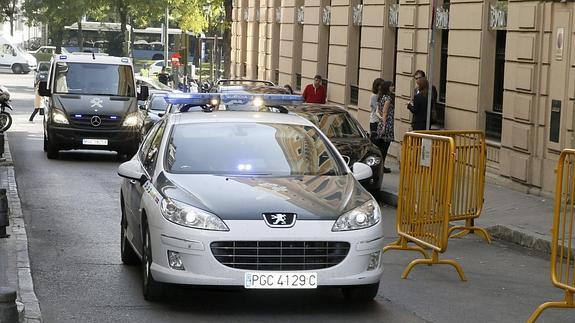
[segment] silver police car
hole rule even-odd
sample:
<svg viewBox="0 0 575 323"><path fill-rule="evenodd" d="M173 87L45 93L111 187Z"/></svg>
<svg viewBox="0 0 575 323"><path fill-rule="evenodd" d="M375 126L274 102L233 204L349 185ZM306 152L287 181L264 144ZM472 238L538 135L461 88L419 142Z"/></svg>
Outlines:
<svg viewBox="0 0 575 323"><path fill-rule="evenodd" d="M371 300L376 296L382 271L380 251L383 246L383 230L380 207L358 181L372 176L371 167L357 162L351 171L336 149L314 124L292 113L215 111L169 114L154 126L147 135L133 159L120 165L118 172L124 179L121 185L121 257L125 264L140 264L143 272L143 295L148 301L162 298L165 283L212 286L234 286L250 289L310 289L326 286L341 288L345 297L362 300Z"/></svg>

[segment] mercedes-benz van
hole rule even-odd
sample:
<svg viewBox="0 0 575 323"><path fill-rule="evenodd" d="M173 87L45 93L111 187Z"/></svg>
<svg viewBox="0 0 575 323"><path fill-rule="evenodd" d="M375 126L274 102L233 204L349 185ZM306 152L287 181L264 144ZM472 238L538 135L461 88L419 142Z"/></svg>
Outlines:
<svg viewBox="0 0 575 323"><path fill-rule="evenodd" d="M57 158L61 150L81 149L117 151L120 156L130 157L138 150L142 120L137 104L137 98L146 99L149 90L143 86L137 94L132 62L129 58L106 56L89 53L84 54L57 54L53 56L47 81L40 82L39 95L49 98L44 112L44 148L49 159Z"/></svg>

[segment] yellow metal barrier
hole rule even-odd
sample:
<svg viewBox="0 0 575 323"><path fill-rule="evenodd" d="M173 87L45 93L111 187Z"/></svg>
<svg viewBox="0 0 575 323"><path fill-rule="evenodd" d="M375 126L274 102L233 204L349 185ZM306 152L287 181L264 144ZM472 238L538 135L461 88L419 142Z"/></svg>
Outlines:
<svg viewBox="0 0 575 323"><path fill-rule="evenodd" d="M483 208L486 164L486 149L485 136L482 131L441 131L421 131L420 133L452 137L455 143L455 161L453 191L452 203L450 211L450 221L465 221L465 225L457 225L453 226L449 229L450 235L453 231L460 230L460 232L450 237L461 237L469 233L475 233L481 236L489 243L491 243L491 238L489 234L485 229L475 226L474 220L480 216Z"/></svg>
<svg viewBox="0 0 575 323"><path fill-rule="evenodd" d="M412 261L402 274L402 278L406 279L413 267L419 264L445 264L452 265L457 271L461 280L466 280L460 265L455 260L439 260L439 253L446 251L449 235L449 219L452 197L455 154L455 148L454 139L449 137L410 132L405 135L402 148L398 206L397 211L397 229L399 240L385 247L382 251L393 250L416 250L422 253L425 258ZM431 260L427 258L424 248L429 248L432 252ZM417 246L408 246L409 242L415 243Z"/></svg>
<svg viewBox="0 0 575 323"><path fill-rule="evenodd" d="M557 287L565 291L565 299L560 302L548 302L541 305L536 309L527 322L535 322L542 312L548 308L575 308L575 304L573 298L575 291L575 255L573 251L575 235L575 150L568 149L563 151L558 162L557 171L553 228L552 234L551 277L552 283Z"/></svg>

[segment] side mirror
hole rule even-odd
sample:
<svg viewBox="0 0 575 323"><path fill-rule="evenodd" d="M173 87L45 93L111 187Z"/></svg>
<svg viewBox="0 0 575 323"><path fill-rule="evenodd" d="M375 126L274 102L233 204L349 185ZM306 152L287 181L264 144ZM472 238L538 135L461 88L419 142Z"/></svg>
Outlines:
<svg viewBox="0 0 575 323"><path fill-rule="evenodd" d="M353 166L353 177L359 181L367 179L372 177L373 173L371 167L363 163L356 162Z"/></svg>
<svg viewBox="0 0 575 323"><path fill-rule="evenodd" d="M141 110L146 110L146 109L145 105L138 105L138 108Z"/></svg>
<svg viewBox="0 0 575 323"><path fill-rule="evenodd" d="M143 101L147 100L149 96L149 88L146 86L142 85L138 94L138 98L136 99Z"/></svg>
<svg viewBox="0 0 575 323"><path fill-rule="evenodd" d="M157 114L158 116L158 117L162 118L165 114L166 113L161 112L163 113L159 113Z"/></svg>
<svg viewBox="0 0 575 323"><path fill-rule="evenodd" d="M38 91L39 95L43 97L47 97L51 96L50 90L47 87L47 81L40 81L39 83L39 87Z"/></svg>
<svg viewBox="0 0 575 323"><path fill-rule="evenodd" d="M143 183L147 179L137 159L133 159L123 163L119 166L118 171L118 175L125 178L132 180L138 181L143 184Z"/></svg>

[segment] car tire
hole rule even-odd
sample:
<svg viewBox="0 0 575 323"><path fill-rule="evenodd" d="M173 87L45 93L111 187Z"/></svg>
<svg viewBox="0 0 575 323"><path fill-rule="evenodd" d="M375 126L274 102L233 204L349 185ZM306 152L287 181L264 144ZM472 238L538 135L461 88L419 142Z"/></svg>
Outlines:
<svg viewBox="0 0 575 323"><path fill-rule="evenodd" d="M18 64L14 64L12 67L12 72L15 74L21 74L23 72L23 68L22 65Z"/></svg>
<svg viewBox="0 0 575 323"><path fill-rule="evenodd" d="M140 259L129 242L125 234L127 227L127 222L125 214L125 205L122 199L121 204L121 232L120 236L121 244L121 258L122 262L126 265L136 265L140 263Z"/></svg>
<svg viewBox="0 0 575 323"><path fill-rule="evenodd" d="M151 240L149 230L147 223L144 218L143 223L143 252L141 266L142 270L143 284L143 295L145 300L150 301L157 301L161 299L163 295L163 284L155 281L152 276L151 272L152 256Z"/></svg>
<svg viewBox="0 0 575 323"><path fill-rule="evenodd" d="M342 293L345 299L348 299L354 301L361 301L365 302L372 301L377 295L379 288L379 281L378 283L366 285L362 285L350 287L346 287L342 288Z"/></svg>
<svg viewBox="0 0 575 323"><path fill-rule="evenodd" d="M43 151L46 152L47 152L47 140L46 135L44 132L43 139Z"/></svg>
<svg viewBox="0 0 575 323"><path fill-rule="evenodd" d="M59 156L59 149L55 145L50 142L49 138L47 138L46 141L46 148L47 158L50 159L57 159Z"/></svg>

